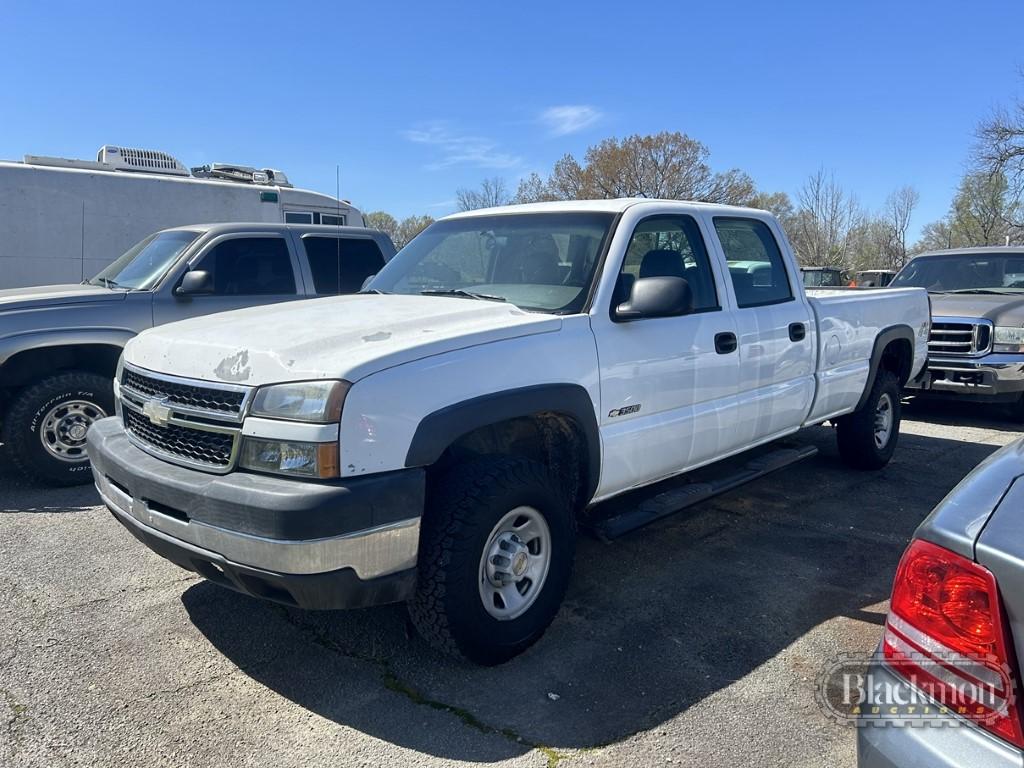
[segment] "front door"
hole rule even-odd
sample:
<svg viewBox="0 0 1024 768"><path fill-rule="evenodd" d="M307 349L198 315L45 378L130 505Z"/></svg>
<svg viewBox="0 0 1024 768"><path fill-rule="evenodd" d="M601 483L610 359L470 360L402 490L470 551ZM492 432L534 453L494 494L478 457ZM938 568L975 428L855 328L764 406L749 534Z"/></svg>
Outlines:
<svg viewBox="0 0 1024 768"><path fill-rule="evenodd" d="M653 215L637 223L622 261L612 306L593 312L591 320L597 343L600 364L602 412L600 421L604 450L600 497L675 474L726 452L732 443L738 362L732 313L727 309L721 287L724 273L709 255L700 225L691 215ZM611 308L626 300L636 279L671 275L687 279L693 296L693 311L683 316L616 321Z"/></svg>

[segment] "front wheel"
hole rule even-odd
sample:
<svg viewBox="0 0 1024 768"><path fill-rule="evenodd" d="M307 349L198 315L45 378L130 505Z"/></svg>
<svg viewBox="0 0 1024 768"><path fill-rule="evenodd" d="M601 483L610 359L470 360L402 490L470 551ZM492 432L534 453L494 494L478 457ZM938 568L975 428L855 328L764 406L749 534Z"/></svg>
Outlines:
<svg viewBox="0 0 1024 768"><path fill-rule="evenodd" d="M878 371L867 401L858 411L837 420L837 438L840 455L847 464L855 468L865 470L877 470L887 465L893 456L898 439L901 420L900 388L898 378L890 371Z"/></svg>
<svg viewBox="0 0 1024 768"><path fill-rule="evenodd" d="M68 486L87 483L92 480L86 449L86 433L94 422L114 413L112 380L89 372L73 371L52 375L26 388L14 399L4 420L3 435L4 448L10 461L29 477L51 486Z"/></svg>
<svg viewBox="0 0 1024 768"><path fill-rule="evenodd" d="M571 575L575 550L575 533L570 505L543 465L529 460L501 458L482 460L452 469L435 484L423 522L417 588L408 610L418 631L435 649L483 665L497 665L524 651L540 638L558 612Z"/></svg>

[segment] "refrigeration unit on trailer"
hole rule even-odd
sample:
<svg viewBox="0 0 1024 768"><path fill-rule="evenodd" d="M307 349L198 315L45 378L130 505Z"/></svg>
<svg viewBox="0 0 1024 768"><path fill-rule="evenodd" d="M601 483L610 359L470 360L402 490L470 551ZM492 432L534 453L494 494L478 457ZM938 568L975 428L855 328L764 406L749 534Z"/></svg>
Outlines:
<svg viewBox="0 0 1024 768"><path fill-rule="evenodd" d="M74 282L93 276L145 236L164 228L201 223L255 222L363 226L362 214L349 203L325 194L294 188L283 171L224 163L214 163L190 169L167 153L108 145L99 150L95 161L26 155L23 161L0 161L0 288Z"/></svg>

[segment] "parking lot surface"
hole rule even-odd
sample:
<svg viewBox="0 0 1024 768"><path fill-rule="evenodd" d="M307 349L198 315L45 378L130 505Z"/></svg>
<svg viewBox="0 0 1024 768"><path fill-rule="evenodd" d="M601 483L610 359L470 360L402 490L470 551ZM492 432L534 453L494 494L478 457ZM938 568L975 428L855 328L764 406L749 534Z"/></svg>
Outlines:
<svg viewBox="0 0 1024 768"><path fill-rule="evenodd" d="M809 429L794 440L819 446L818 456L609 544L581 538L575 577L560 615L540 643L512 662L490 670L458 664L435 654L409 628L401 605L339 613L308 613L256 601L210 584L162 560L137 543L100 505L92 487L46 490L0 473L0 766L345 766L478 764L500 766L738 765L853 766L854 730L826 719L814 700L818 672L839 654L871 651L879 638L894 568L913 529L949 489L990 452L1020 436L1016 425L980 408L918 407L907 409L896 459L881 473L855 473L840 462L830 428Z"/></svg>

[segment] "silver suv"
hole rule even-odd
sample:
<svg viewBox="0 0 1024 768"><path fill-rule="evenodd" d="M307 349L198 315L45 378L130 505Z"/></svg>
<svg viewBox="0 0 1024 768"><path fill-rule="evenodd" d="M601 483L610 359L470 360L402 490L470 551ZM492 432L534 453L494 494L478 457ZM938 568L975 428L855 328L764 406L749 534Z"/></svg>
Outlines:
<svg viewBox="0 0 1024 768"><path fill-rule="evenodd" d="M112 380L124 344L142 330L173 321L250 306L355 292L394 255L395 248L386 234L365 228L261 223L236 223L187 226L162 230L141 241L96 276L79 284L0 290L0 435L7 458L24 473L51 486L87 483L91 479L84 439L91 423L114 412Z"/></svg>

